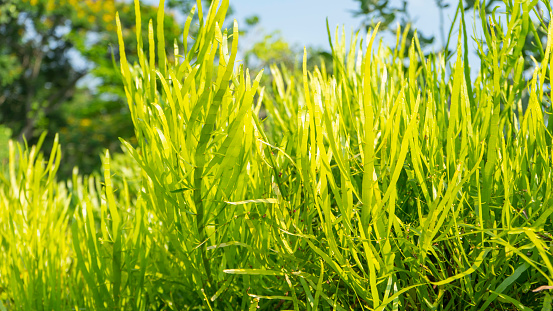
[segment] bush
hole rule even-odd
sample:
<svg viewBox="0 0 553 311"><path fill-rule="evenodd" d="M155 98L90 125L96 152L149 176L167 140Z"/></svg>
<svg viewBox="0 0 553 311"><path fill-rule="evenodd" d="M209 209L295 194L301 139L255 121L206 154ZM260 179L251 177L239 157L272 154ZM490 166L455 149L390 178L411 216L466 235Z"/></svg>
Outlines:
<svg viewBox="0 0 553 311"><path fill-rule="evenodd" d="M553 41L548 39L543 59L528 82L524 79L521 45L532 26L527 4L507 5L507 31L491 16L491 28L483 18L485 42L479 42L482 65L474 83L469 75L464 18L454 61L448 62L441 53L425 57L416 38L408 45L400 30L394 50L376 43L377 28L363 39L357 34L348 47L337 31L333 45L333 76L323 67L310 71L296 72L281 71L272 65L272 95L265 97L260 74L252 80L247 69L235 64L239 35L236 22L230 32L221 31L229 1L214 2L206 15L198 6L200 28L191 48L175 45L176 60L166 58L163 28L149 21L148 53L144 52L140 14L136 18L138 63L129 64L121 46L121 70L138 145L121 140L127 155L119 156L114 169L106 152L103 178L75 176L68 185L58 184L53 177L60 161L56 152L45 166L35 146L28 151L11 143L9 177L2 179L0 277L1 307L11 310L87 308L94 309L324 310L374 309L379 310L487 310L552 308L549 286L553 285L552 123L544 122L544 110L551 107L546 93ZM156 24L163 25L163 0ZM185 26L184 37L188 35L193 10ZM118 20L119 43L124 44Z"/></svg>

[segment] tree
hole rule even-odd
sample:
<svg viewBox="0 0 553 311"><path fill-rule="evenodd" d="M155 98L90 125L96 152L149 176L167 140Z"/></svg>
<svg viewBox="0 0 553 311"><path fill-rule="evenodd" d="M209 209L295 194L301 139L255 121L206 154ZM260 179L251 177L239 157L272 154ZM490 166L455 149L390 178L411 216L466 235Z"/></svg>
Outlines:
<svg viewBox="0 0 553 311"><path fill-rule="evenodd" d="M115 30L115 15L118 11L125 32L133 32L135 18L132 4L118 0L97 1L90 0L6 0L0 4L0 36L3 42L0 46L0 122L11 129L15 137L21 140L25 137L30 143L34 143L43 131L61 132L61 140L65 148L64 165L66 176L74 165L78 165L88 173L100 164L99 154L106 146L113 150L118 148L118 136L129 138L133 135L133 128L124 97L119 71L112 59L112 51L117 59L117 49L109 48L118 46ZM173 13L165 18L164 25L169 54L172 55L172 40L182 41L182 30ZM155 20L157 8L153 6L141 5L142 18ZM171 1L170 6L179 5L186 12L192 5L187 1ZM136 51L128 50L126 55L137 55ZM143 33L148 33L147 22ZM126 44L130 48L136 45Z"/></svg>
<svg viewBox="0 0 553 311"><path fill-rule="evenodd" d="M373 28L380 22L380 29L382 30L394 32L397 30L394 26L398 23L402 25L401 29L405 29L408 24L412 23L412 19L407 8L407 0L402 0L400 5L396 5L388 0L353 0L359 3L359 10L353 12L354 17L363 17L360 29L366 29ZM419 41L423 47L431 44L435 41L433 36L426 36L419 32L418 33ZM410 39L414 36L414 29L409 28L407 44L408 46L411 41ZM438 6L442 5L442 0L436 0Z"/></svg>

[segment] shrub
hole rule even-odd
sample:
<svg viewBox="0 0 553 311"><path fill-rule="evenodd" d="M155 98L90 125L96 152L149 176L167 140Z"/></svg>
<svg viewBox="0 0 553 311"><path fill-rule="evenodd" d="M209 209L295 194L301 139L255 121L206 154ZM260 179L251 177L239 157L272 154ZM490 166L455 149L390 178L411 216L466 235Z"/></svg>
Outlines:
<svg viewBox="0 0 553 311"><path fill-rule="evenodd" d="M332 46L333 76L323 66L309 73L304 63L303 72L282 71L272 65L273 88L266 97L258 75L253 79L236 60L239 33L236 22L230 32L221 30L229 1L214 2L205 16L198 1L199 30L190 47L175 45L176 60L166 58L163 28L149 21L148 52L144 51L139 3L135 0L138 62L129 65L121 45L121 70L138 145L121 140L127 154L118 157L119 168L113 169L106 152L103 178L77 176L66 187L53 180L60 159L55 154L45 167L36 151L10 151L10 180L2 179L2 254L9 254L0 265L2 300L9 309L91 308L112 309L309 310L373 309L378 310L484 310L552 308L549 286L553 285L552 123L544 122L545 109L552 113L546 91L550 76L553 27L540 62L527 82L523 74L524 58L520 44L534 28L528 14L534 7L526 3L507 4L507 24L482 18L485 41L477 41L482 62L478 76L472 81L468 59L466 27L462 16L456 55L449 62L441 53L425 57L415 36L407 49L406 31L398 31L397 46L392 49L375 42L377 28L363 38L357 33L349 46L337 30ZM45 240L35 233L41 216L61 225ZM184 35L186 39L195 8L185 24ZM111 171L122 172L125 166L137 166L114 178ZM163 26L163 0L156 23ZM119 42L123 45L121 26L117 19ZM25 239L42 241L27 247ZM41 291L52 303L34 294ZM26 219L24 213L38 215ZM259 119L261 109L267 118Z"/></svg>

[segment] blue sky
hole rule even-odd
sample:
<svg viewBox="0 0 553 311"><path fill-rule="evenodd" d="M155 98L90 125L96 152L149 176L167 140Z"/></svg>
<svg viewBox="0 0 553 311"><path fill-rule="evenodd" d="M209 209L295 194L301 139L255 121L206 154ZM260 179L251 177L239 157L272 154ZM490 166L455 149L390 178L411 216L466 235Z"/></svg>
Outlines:
<svg viewBox="0 0 553 311"><path fill-rule="evenodd" d="M361 18L354 18L352 12L358 9L359 2L352 0L280 0L276 1L260 0L229 0L235 14L230 17L237 20L240 26L244 27L246 18L253 15L258 15L260 19L259 26L247 36L241 38L240 43L241 50L245 50L257 40L261 39L263 35L278 30L288 43L297 49L307 45L329 49L326 27L326 18L328 17L332 35L337 26L344 26L347 34L361 25ZM407 0L408 10L415 27L427 36L436 36L434 48L439 49L442 45L440 33L440 12L434 0ZM444 10L444 31L446 37L455 15L455 10L458 2L454 0L444 1L452 5ZM478 72L479 60L473 51L468 55L473 80ZM467 12L466 20L470 38L474 21L472 12ZM458 27L454 27L450 48L455 48L457 41ZM385 43L391 46L396 44L394 36L383 37ZM392 5L399 6L401 0L389 0ZM474 50L475 46L472 42L468 47Z"/></svg>
<svg viewBox="0 0 553 311"><path fill-rule="evenodd" d="M291 44L300 46L307 45L316 46L324 48L328 48L328 41L326 33L326 17L328 16L331 27L341 24L345 24L347 28L357 27L360 23L360 19L354 20L350 11L356 10L356 2L349 0L342 1L330 0L290 0L268 1L242 0L231 0L230 2L235 14L231 17L237 19L239 23L243 23L245 17L257 14L260 18L260 23L258 28L262 28L265 32L269 33L276 30L280 31L285 39Z"/></svg>
<svg viewBox="0 0 553 311"><path fill-rule="evenodd" d="M332 30L339 25L344 25L347 32L358 27L361 23L361 19L353 17L352 11L358 10L358 2L353 0L281 0L277 1L257 0L229 0L234 10L233 17L243 24L246 17L256 14L260 17L260 26L267 34L278 29L290 44L301 46L308 45L328 48L328 42L326 31L326 17ZM408 9L415 22L415 26L426 34L431 34L439 36L439 11L433 0L408 0ZM454 6L445 10L444 24L448 27L453 19L455 12ZM401 1L391 0L392 4L397 5ZM441 44L440 39L437 44Z"/></svg>

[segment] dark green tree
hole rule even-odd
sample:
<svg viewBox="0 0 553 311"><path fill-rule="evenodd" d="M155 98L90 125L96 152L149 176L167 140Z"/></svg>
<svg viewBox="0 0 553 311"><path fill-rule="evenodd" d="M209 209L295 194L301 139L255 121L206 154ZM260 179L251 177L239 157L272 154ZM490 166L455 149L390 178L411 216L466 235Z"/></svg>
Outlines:
<svg viewBox="0 0 553 311"><path fill-rule="evenodd" d="M0 123L11 129L14 137L22 140L24 136L29 143L34 143L45 129L51 133L59 132L64 151L64 165L61 171L67 176L75 164L88 173L100 164L99 154L105 147L115 151L119 146L118 137L132 138L133 129L123 91L118 69L112 59L112 54L118 60L117 41L115 29L115 13L118 12L125 32L132 33L135 21L133 4L118 0L99 1L91 0L5 0L0 3L0 81ZM165 17L164 26L170 54L173 40L182 41L182 29L173 14ZM157 7L141 4L141 11L143 20L156 20ZM193 4L188 1L171 1L170 6L177 6L185 13ZM136 51L128 50L127 55L137 55ZM136 45L130 43L125 45L132 50ZM147 22L143 33L148 34Z"/></svg>

